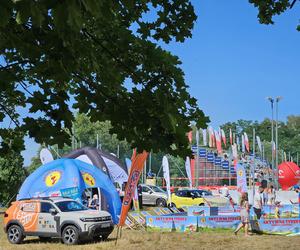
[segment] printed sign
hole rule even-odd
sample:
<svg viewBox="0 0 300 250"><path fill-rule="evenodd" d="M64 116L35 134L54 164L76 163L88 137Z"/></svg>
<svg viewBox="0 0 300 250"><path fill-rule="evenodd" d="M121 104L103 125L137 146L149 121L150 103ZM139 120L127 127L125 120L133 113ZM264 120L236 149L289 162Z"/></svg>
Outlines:
<svg viewBox="0 0 300 250"><path fill-rule="evenodd" d="M70 188L61 189L60 191L62 196L64 197L68 197L75 200L79 202L81 202L81 195L78 187L72 187Z"/></svg>
<svg viewBox="0 0 300 250"><path fill-rule="evenodd" d="M277 218L275 219L284 218L295 218L299 217L299 209L298 204L293 204L288 205L281 205L277 206L273 205L266 205L262 207L262 218L267 219L272 219ZM256 216L252 208L250 211L250 216L252 217Z"/></svg>
<svg viewBox="0 0 300 250"><path fill-rule="evenodd" d="M238 192L247 192L247 183L245 169L243 165L239 163L238 163L236 167L237 177L237 188Z"/></svg>
<svg viewBox="0 0 300 250"><path fill-rule="evenodd" d="M208 228L236 228L240 222L240 216L207 216L203 217L199 217L198 225L199 227Z"/></svg>
<svg viewBox="0 0 300 250"><path fill-rule="evenodd" d="M285 235L294 234L299 234L300 232L300 219L298 218L291 218L289 219L272 219L266 220L262 219L257 221L258 220L255 220L251 221L251 225L255 225L253 226L258 230L263 232L264 233L281 234Z"/></svg>
<svg viewBox="0 0 300 250"><path fill-rule="evenodd" d="M82 176L84 180L84 181L88 186L92 187L96 185L96 182L93 176L90 174L86 172L85 172L81 174L83 175Z"/></svg>
<svg viewBox="0 0 300 250"><path fill-rule="evenodd" d="M51 187L55 185L61 178L61 172L59 171L51 171L51 172L47 174L45 178L45 182L46 186Z"/></svg>
<svg viewBox="0 0 300 250"><path fill-rule="evenodd" d="M200 206L190 206L189 208L188 206L187 215L190 216L239 216L240 214L240 207L238 206L231 207L231 206L214 207Z"/></svg>
<svg viewBox="0 0 300 250"><path fill-rule="evenodd" d="M147 216L146 219L146 223L147 231L156 231L175 232L193 232L197 231L197 217L195 216Z"/></svg>

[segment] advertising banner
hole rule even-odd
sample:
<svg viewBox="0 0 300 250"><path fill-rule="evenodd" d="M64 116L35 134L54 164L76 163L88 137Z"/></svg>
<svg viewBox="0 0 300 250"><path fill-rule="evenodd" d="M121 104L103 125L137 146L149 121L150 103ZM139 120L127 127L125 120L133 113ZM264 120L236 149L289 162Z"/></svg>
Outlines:
<svg viewBox="0 0 300 250"><path fill-rule="evenodd" d="M146 219L146 225L147 231L155 231L174 232L193 232L197 231L197 217L195 216L147 216Z"/></svg>
<svg viewBox="0 0 300 250"><path fill-rule="evenodd" d="M229 206L216 207L200 206L191 206L187 208L187 215L190 216L239 216L240 214L240 207L238 206L233 206L235 207Z"/></svg>
<svg viewBox="0 0 300 250"><path fill-rule="evenodd" d="M187 215L190 216L210 216L210 207L204 206L189 206L187 209Z"/></svg>
<svg viewBox="0 0 300 250"><path fill-rule="evenodd" d="M189 182L189 187L192 188L192 180L191 165L190 159L191 158L187 157L186 158L185 166L187 175Z"/></svg>
<svg viewBox="0 0 300 250"><path fill-rule="evenodd" d="M168 201L169 199L170 203L172 202L171 199L170 181L169 165L168 158L165 156L164 156L162 161L163 173L164 178L166 182L166 186L168 197Z"/></svg>
<svg viewBox="0 0 300 250"><path fill-rule="evenodd" d="M61 193L61 196L70 198L75 200L79 202L81 202L81 195L78 187L72 187L70 188L61 189L60 191Z"/></svg>
<svg viewBox="0 0 300 250"><path fill-rule="evenodd" d="M144 162L145 162L148 155L148 154L145 150L144 152L136 155L132 161L132 164L130 173L127 185L126 186L125 194L123 200L120 218L119 222L119 226L123 226L125 223L126 218L131 204L132 199L134 195L141 172L144 166Z"/></svg>
<svg viewBox="0 0 300 250"><path fill-rule="evenodd" d="M238 163L236 167L237 179L237 188L238 192L247 192L247 185L246 174L244 166L242 164Z"/></svg>
<svg viewBox="0 0 300 250"><path fill-rule="evenodd" d="M279 206L271 205L264 205L262 208L262 217L265 219L272 219L277 218L275 219L284 218L295 218L299 217L299 209L298 204L292 204L288 205L277 205ZM255 215L253 209L251 209L250 212L250 216L254 217Z"/></svg>
<svg viewBox="0 0 300 250"><path fill-rule="evenodd" d="M209 228L231 228L233 229L237 227L240 222L240 216L206 216L204 217L198 217L198 227Z"/></svg>
<svg viewBox="0 0 300 250"><path fill-rule="evenodd" d="M300 219L298 218L292 218L288 219L270 219L252 220L251 222L251 226L257 230L262 232L265 233L279 234L286 235L296 235L300 233Z"/></svg>

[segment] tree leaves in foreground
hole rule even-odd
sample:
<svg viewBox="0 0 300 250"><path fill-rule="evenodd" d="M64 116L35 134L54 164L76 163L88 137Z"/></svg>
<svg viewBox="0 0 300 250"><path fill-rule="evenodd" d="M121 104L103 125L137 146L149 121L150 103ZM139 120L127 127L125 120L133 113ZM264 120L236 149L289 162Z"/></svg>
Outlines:
<svg viewBox="0 0 300 250"><path fill-rule="evenodd" d="M296 4L300 4L299 0L249 0L249 3L253 4L257 9L258 7L258 18L260 23L265 24L274 24L273 17L281 14L293 8ZM300 31L300 25L298 25L296 30Z"/></svg>
<svg viewBox="0 0 300 250"><path fill-rule="evenodd" d="M173 40L183 42L191 33L196 17L190 0L175 1L157 0L153 1L69 0L52 1L48 0L35 1L29 0L16 1L9 0L0 2L0 81L0 123L8 116L18 129L27 133L39 143L56 144L61 146L70 141L68 130L72 127L74 109L90 116L92 121L101 121L110 120L112 127L110 132L117 134L120 141L125 139L140 150L161 150L174 154L186 155L189 151L186 136L190 121L196 121L198 127L204 127L209 120L198 107L196 99L190 96L178 58L156 44L160 41L167 43ZM21 106L25 111L26 117L20 111ZM0 136L4 138L5 132L1 131Z"/></svg>
<svg viewBox="0 0 300 250"><path fill-rule="evenodd" d="M5 205L18 191L23 181L25 180L26 176L26 172L24 168L23 167L23 159L19 153L13 152L9 152L11 153L6 156L0 157L0 185L1 189L0 194L0 204Z"/></svg>

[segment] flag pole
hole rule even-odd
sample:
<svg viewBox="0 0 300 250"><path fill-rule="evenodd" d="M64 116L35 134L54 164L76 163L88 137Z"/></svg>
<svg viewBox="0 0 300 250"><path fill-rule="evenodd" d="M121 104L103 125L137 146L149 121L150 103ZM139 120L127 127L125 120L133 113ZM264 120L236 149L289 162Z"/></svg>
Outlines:
<svg viewBox="0 0 300 250"><path fill-rule="evenodd" d="M253 128L253 166L251 167L252 177L253 191L252 189L253 200L254 202L255 188L255 182L254 184L255 180L254 176L255 174L255 168L254 163L255 165L254 161L255 163L255 142L256 144L255 139L255 128Z"/></svg>
<svg viewBox="0 0 300 250"><path fill-rule="evenodd" d="M199 184L199 132L197 128L196 129L196 143L197 147L196 158L196 181L195 185L196 183L196 188L198 188Z"/></svg>

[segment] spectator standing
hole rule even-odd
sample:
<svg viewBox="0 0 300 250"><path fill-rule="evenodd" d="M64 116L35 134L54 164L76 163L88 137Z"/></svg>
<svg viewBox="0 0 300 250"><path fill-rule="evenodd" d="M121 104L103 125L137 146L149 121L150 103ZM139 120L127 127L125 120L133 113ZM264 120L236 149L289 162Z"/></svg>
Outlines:
<svg viewBox="0 0 300 250"><path fill-rule="evenodd" d="M258 220L261 218L262 210L262 199L261 194L263 193L264 189L261 185L258 190L255 192L253 204L253 208Z"/></svg>
<svg viewBox="0 0 300 250"><path fill-rule="evenodd" d="M241 222L238 226L234 232L236 236L238 232L241 228L244 228L245 234L245 236L249 236L249 231L248 233L249 225L249 208L248 195L247 193L243 193L241 198L240 205L241 209L240 214L241 218Z"/></svg>
<svg viewBox="0 0 300 250"><path fill-rule="evenodd" d="M268 203L268 188L264 188L264 190L262 194L262 197L263 205L267 205Z"/></svg>
<svg viewBox="0 0 300 250"><path fill-rule="evenodd" d="M221 188L221 193L223 197L228 197L229 195L229 190L226 184Z"/></svg>
<svg viewBox="0 0 300 250"><path fill-rule="evenodd" d="M268 205L273 205L275 204L276 196L276 192L273 186L274 185L270 185L269 189L268 190Z"/></svg>

